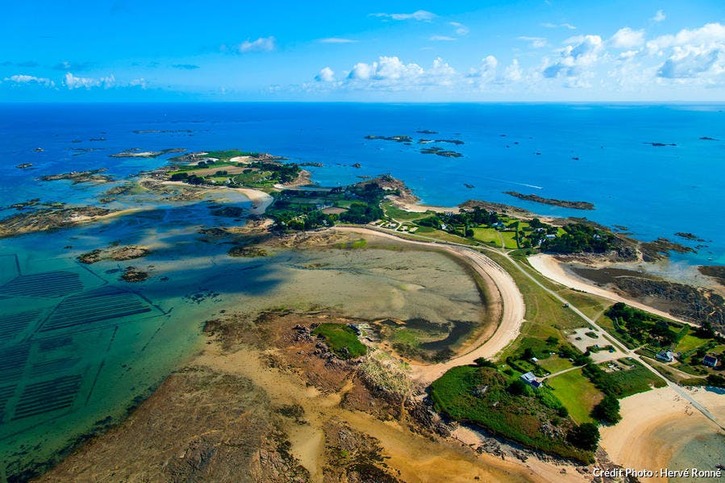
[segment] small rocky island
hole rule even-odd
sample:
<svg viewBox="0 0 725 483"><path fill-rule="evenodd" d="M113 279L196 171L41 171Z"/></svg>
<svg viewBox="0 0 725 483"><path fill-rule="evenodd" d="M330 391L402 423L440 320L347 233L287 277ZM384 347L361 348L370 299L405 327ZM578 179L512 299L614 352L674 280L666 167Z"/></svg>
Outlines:
<svg viewBox="0 0 725 483"><path fill-rule="evenodd" d="M383 140L396 142L403 143L412 143L412 137L405 135L383 136L377 135L367 135L364 139L371 140Z"/></svg>
<svg viewBox="0 0 725 483"><path fill-rule="evenodd" d="M133 148L117 153L111 154L108 156L115 158L155 158L166 154L177 153L182 153L187 150L183 148L175 148L165 149L158 151L143 151L137 148Z"/></svg>
<svg viewBox="0 0 725 483"><path fill-rule="evenodd" d="M503 193L523 200L566 208L584 210L594 210L595 207L593 203L582 201L569 201L550 198L546 198L536 195L530 194L528 195L513 191L507 191Z"/></svg>
<svg viewBox="0 0 725 483"><path fill-rule="evenodd" d="M439 147L435 146L421 149L421 154L433 154L444 157L458 158L464 156L460 153L455 151L449 150L445 150Z"/></svg>
<svg viewBox="0 0 725 483"><path fill-rule="evenodd" d="M97 184L107 183L113 181L113 179L110 175L102 174L107 170L104 168L84 171L73 171L59 174L47 175L40 177L40 181L50 181L67 180L72 181L73 184L88 183L99 183Z"/></svg>

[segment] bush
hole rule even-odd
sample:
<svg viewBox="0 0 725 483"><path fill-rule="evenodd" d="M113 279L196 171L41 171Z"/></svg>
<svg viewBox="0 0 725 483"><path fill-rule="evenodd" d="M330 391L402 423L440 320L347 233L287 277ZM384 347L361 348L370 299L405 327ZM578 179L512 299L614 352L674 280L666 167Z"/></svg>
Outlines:
<svg viewBox="0 0 725 483"><path fill-rule="evenodd" d="M489 360L483 357L480 357L476 359L475 358L474 362L478 367L482 367L497 368L496 364Z"/></svg>
<svg viewBox="0 0 725 483"><path fill-rule="evenodd" d="M575 446L588 451L595 451L597 447L600 438L600 434L597 426L593 423L585 423L574 427L570 432L567 439Z"/></svg>
<svg viewBox="0 0 725 483"><path fill-rule="evenodd" d="M507 390L510 394L518 396L525 395L528 389L529 385L520 379L516 379L508 386Z"/></svg>
<svg viewBox="0 0 725 483"><path fill-rule="evenodd" d="M725 377L722 376L717 374L710 374L707 378L707 384L711 386L718 387L725 387Z"/></svg>
<svg viewBox="0 0 725 483"><path fill-rule="evenodd" d="M592 411L592 417L608 424L615 424L621 420L619 400L612 395L606 394L602 401L595 406Z"/></svg>
<svg viewBox="0 0 725 483"><path fill-rule="evenodd" d="M312 333L323 338L328 346L335 354L344 359L349 359L359 357L366 354L367 350L366 346L359 341L353 329L345 325L330 323L322 323Z"/></svg>

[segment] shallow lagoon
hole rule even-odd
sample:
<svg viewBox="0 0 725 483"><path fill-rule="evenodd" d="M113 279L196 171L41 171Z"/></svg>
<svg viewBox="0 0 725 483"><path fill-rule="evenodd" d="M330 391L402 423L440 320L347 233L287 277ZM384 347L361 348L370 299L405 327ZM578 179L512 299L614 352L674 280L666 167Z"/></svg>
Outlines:
<svg viewBox="0 0 725 483"><path fill-rule="evenodd" d="M478 325L486 319L475 281L457 262L438 252L391 249L391 245L377 248L355 249L327 248L299 250L272 248L268 257L246 259L227 256L232 241L199 235L199 228L221 225L241 225L245 222L211 215L214 204L205 202L168 203L97 224L49 233L34 234L1 241L0 302L3 330L0 340L0 361L6 368L0 376L0 456L8 475L53 459L58 451L89 432L99 430L126 414L127 409L152 391L164 377L197 353L203 341L202 323L225 310L252 313L285 307L299 310L324 309L350 317L368 318L423 319L442 324L452 319ZM146 257L122 262L106 260L88 266L75 260L79 254L115 243L145 245L153 251ZM138 284L118 280L127 265L149 272L149 279ZM214 202L221 202L226 195L243 207L250 204L227 192Z"/></svg>

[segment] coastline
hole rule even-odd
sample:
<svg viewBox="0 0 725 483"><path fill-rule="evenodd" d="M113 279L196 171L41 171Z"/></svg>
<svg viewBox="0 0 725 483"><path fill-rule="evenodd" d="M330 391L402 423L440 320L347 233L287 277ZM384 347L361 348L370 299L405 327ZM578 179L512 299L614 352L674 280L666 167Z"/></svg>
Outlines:
<svg viewBox="0 0 725 483"><path fill-rule="evenodd" d="M569 288L580 291L599 296L615 302L622 302L639 309L644 310L668 319L694 326L693 322L680 318L669 313L638 301L623 296L614 291L595 285L594 282L587 280L573 273L568 268L567 264L558 260L553 256L548 254L539 254L528 257L529 264L538 272L545 277Z"/></svg>
<svg viewBox="0 0 725 483"><path fill-rule="evenodd" d="M446 251L466 260L474 270L486 280L490 281L487 285L490 292L494 290L498 292L497 303L500 307L501 314L499 323L489 331L483 334L475 341L470 344L471 350L450 360L443 363L426 365L411 363L413 379L423 384L427 385L437 379L450 369L457 366L472 364L478 357L492 358L515 340L519 335L526 311L523 297L511 275L491 259L480 253L470 249L445 245L434 246L438 249ZM342 227L337 226L333 229L337 231L365 234L393 239L401 243L430 247L431 243L408 240L383 232L368 228Z"/></svg>

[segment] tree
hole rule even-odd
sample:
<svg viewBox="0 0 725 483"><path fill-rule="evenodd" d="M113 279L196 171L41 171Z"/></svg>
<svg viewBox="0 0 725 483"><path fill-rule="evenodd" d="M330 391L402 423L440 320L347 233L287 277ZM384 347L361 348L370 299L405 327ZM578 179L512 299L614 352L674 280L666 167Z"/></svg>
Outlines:
<svg viewBox="0 0 725 483"><path fill-rule="evenodd" d="M515 379L508 387L508 392L513 395L518 396L523 395L527 393L528 384L519 379Z"/></svg>
<svg viewBox="0 0 725 483"><path fill-rule="evenodd" d="M707 381L708 385L716 387L725 387L725 377L722 376L717 374L711 374L707 376Z"/></svg>
<svg viewBox="0 0 725 483"><path fill-rule="evenodd" d="M482 367L497 368L496 364L489 360L483 357L478 357L480 358L475 359L474 362L478 367Z"/></svg>
<svg viewBox="0 0 725 483"><path fill-rule="evenodd" d="M569 432L568 437L569 442L582 449L590 451L595 451L597 447L600 438L600 434L597 426L593 423L584 423L575 427Z"/></svg>
<svg viewBox="0 0 725 483"><path fill-rule="evenodd" d="M612 395L607 395L592 409L592 416L597 419L609 424L615 424L621 420L619 400Z"/></svg>

